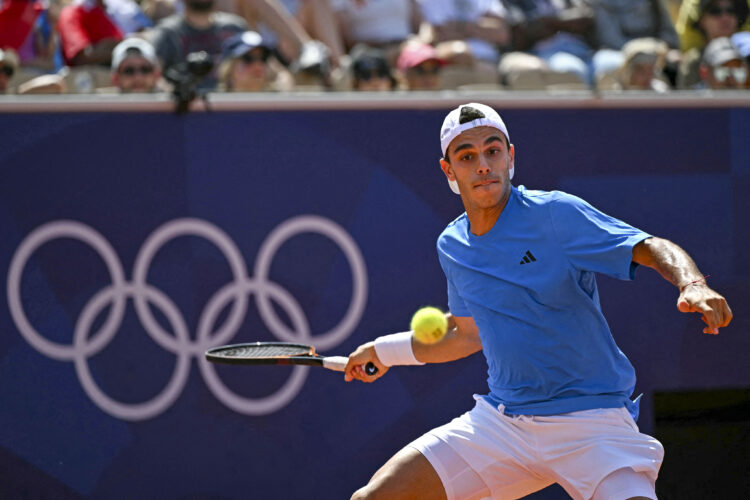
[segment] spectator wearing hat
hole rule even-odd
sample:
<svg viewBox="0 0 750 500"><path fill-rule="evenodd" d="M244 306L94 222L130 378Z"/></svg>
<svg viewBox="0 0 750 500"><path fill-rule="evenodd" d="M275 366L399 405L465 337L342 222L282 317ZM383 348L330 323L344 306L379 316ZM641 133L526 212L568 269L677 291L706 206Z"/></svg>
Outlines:
<svg viewBox="0 0 750 500"><path fill-rule="evenodd" d="M681 38L683 45L684 57L679 69L677 84L678 88L687 89L702 86L702 78L700 74L700 67L703 56L703 51L708 43L717 38L729 37L738 31L739 27L748 18L748 6L745 0L701 0L697 3L691 0L683 4L678 21L678 31L682 22ZM689 25L698 35L698 42L691 47L686 48L687 43L693 43L690 38L686 38L686 29ZM689 6L693 6L690 10L686 10Z"/></svg>
<svg viewBox="0 0 750 500"><path fill-rule="evenodd" d="M384 51L363 45L358 45L353 48L350 55L351 59L352 86L355 91L390 91L396 89L397 82L392 72Z"/></svg>
<svg viewBox="0 0 750 500"><path fill-rule="evenodd" d="M669 48L666 42L655 38L645 37L632 40L624 45L622 50L623 60L622 66L617 70L616 74L619 90L651 91L663 93L668 91L670 87L664 80L663 73L665 58Z"/></svg>
<svg viewBox="0 0 750 500"><path fill-rule="evenodd" d="M109 65L111 61L112 50L124 37L108 14L103 0L74 0L71 4L63 8L60 14L57 26L60 38L62 52L65 63L69 66L102 65Z"/></svg>
<svg viewBox="0 0 750 500"><path fill-rule="evenodd" d="M704 51L703 58L700 68L702 83L700 87L714 89L739 89L748 88L748 64L728 37L721 37L711 41Z"/></svg>
<svg viewBox="0 0 750 500"><path fill-rule="evenodd" d="M214 68L211 74L201 80L199 86L203 90L216 88L218 81L216 69L221 59L223 44L232 37L248 30L248 26L244 19L234 14L215 11L215 0L185 0L185 12L165 18L152 30L148 32L149 41L154 45L157 54L163 65L163 70L168 76L171 68L187 61L189 54L203 51L209 55Z"/></svg>
<svg viewBox="0 0 750 500"><path fill-rule="evenodd" d="M163 90L160 86L161 68L154 47L148 42L139 38L127 38L114 48L112 60L112 81L121 93L150 93Z"/></svg>
<svg viewBox="0 0 750 500"><path fill-rule="evenodd" d="M10 81L18 68L19 62L16 53L11 49L0 49L0 94L6 94L10 89Z"/></svg>
<svg viewBox="0 0 750 500"><path fill-rule="evenodd" d="M293 86L293 77L276 59L273 52L273 47L265 41L259 33L252 31L247 31L231 38L225 42L222 61L219 68L220 86L221 90L239 92L276 91L292 90Z"/></svg>
<svg viewBox="0 0 750 500"><path fill-rule="evenodd" d="M397 68L403 74L408 90L439 90L441 86L440 73L446 61L439 57L434 47L428 44L414 40L404 44L397 61Z"/></svg>

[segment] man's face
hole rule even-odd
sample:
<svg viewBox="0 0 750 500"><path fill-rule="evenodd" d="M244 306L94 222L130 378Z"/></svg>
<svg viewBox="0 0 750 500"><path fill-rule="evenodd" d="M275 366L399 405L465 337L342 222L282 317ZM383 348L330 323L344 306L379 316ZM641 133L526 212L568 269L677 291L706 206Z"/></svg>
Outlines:
<svg viewBox="0 0 750 500"><path fill-rule="evenodd" d="M467 130L459 135L450 143L446 154L449 160L441 159L441 166L448 180L456 180L466 209L472 208L479 209L496 207L508 197L511 189L510 170L514 161L514 146L508 148L504 134L493 127L482 126Z"/></svg>
<svg viewBox="0 0 750 500"><path fill-rule="evenodd" d="M128 56L120 65L113 77L113 83L124 93L146 93L153 92L160 75L159 70L146 58L139 56Z"/></svg>
<svg viewBox="0 0 750 500"><path fill-rule="evenodd" d="M730 37L738 28L738 19L732 2L728 0L719 0L710 4L699 20L699 25L705 34L708 41L721 37Z"/></svg>
<svg viewBox="0 0 750 500"><path fill-rule="evenodd" d="M717 89L740 89L745 88L748 82L748 68L744 61L738 60L731 60L719 66L707 69L707 82L710 88Z"/></svg>
<svg viewBox="0 0 750 500"><path fill-rule="evenodd" d="M9 84L9 82L14 73L14 69L12 66L8 65L3 62L0 62L0 93L3 93L7 91Z"/></svg>

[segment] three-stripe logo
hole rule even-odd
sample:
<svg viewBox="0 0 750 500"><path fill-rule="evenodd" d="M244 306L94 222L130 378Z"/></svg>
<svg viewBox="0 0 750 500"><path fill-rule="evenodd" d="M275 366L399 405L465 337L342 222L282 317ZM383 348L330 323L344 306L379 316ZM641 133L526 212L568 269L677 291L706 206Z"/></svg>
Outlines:
<svg viewBox="0 0 750 500"><path fill-rule="evenodd" d="M520 262L520 265L528 264L529 263L534 262L537 260L530 251L527 251Z"/></svg>

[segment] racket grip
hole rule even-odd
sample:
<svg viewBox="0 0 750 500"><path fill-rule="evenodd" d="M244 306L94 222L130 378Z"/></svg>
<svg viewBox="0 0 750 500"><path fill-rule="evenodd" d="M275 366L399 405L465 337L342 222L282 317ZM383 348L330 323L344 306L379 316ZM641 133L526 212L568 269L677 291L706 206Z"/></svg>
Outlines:
<svg viewBox="0 0 750 500"><path fill-rule="evenodd" d="M324 367L331 370L343 372L348 362L348 357L338 356L330 356L321 359ZM368 362L365 366L365 372L370 376L374 375L378 373L378 369L372 362Z"/></svg>

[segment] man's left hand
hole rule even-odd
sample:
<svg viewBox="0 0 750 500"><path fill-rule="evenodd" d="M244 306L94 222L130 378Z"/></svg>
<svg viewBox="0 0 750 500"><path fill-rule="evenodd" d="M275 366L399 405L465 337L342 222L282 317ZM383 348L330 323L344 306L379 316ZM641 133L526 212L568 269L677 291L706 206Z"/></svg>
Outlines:
<svg viewBox="0 0 750 500"><path fill-rule="evenodd" d="M677 304L678 309L682 312L688 313L695 312L702 313L702 319L707 326L703 330L704 333L711 334L719 334L719 328L727 326L733 318L733 314L725 298L706 285L697 283L688 285L684 287L678 299Z"/></svg>

